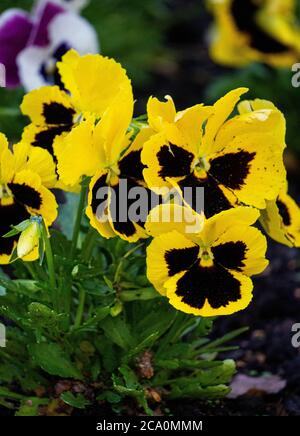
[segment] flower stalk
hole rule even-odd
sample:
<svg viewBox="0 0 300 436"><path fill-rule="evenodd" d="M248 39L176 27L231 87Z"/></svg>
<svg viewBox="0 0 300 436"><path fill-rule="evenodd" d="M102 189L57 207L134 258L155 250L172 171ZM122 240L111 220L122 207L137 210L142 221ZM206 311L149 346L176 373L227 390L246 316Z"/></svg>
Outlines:
<svg viewBox="0 0 300 436"><path fill-rule="evenodd" d="M73 260L76 252L80 230L82 220L85 209L86 197L87 197L88 187L87 178L86 178L82 180L80 196L78 205L76 217L73 231L72 242L70 256L71 260Z"/></svg>
<svg viewBox="0 0 300 436"><path fill-rule="evenodd" d="M53 299L52 297L53 305L55 310L58 311L58 303L57 286L55 273L54 258L51 244L50 240L44 220L42 222L42 237L44 245L45 252L48 270L50 286L51 286L52 293Z"/></svg>

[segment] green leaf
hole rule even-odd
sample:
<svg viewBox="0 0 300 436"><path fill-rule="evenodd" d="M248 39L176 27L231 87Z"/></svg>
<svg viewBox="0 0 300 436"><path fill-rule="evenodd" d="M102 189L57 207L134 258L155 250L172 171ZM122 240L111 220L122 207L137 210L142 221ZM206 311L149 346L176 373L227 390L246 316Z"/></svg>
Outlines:
<svg viewBox="0 0 300 436"><path fill-rule="evenodd" d="M29 352L36 364L42 368L45 371L52 375L56 375L62 377L72 378L77 379L83 379L82 375L72 362L70 358L66 352L58 344L52 343L39 343L37 344L30 344L28 347Z"/></svg>
<svg viewBox="0 0 300 436"><path fill-rule="evenodd" d="M115 390L120 394L124 396L130 396L136 399L138 402L144 409L147 414L152 415L153 413L149 407L146 398L145 392L143 388L140 384L136 375L132 369L126 365L122 365L119 369L119 371L123 377L118 376L113 374L112 378ZM125 380L123 382L122 378Z"/></svg>
<svg viewBox="0 0 300 436"><path fill-rule="evenodd" d="M95 312L92 317L88 319L88 320L79 327L74 329L70 334L76 334L80 332L89 331L93 331L97 328L98 324L102 321L108 316L110 312L110 307L108 306L104 306L106 307L101 307L95 310Z"/></svg>
<svg viewBox="0 0 300 436"><path fill-rule="evenodd" d="M28 310L29 317L32 322L38 327L51 329L55 328L59 328L63 329L63 325L65 322L66 314L58 314L53 310L41 303L34 302L29 305Z"/></svg>
<svg viewBox="0 0 300 436"><path fill-rule="evenodd" d="M26 220L15 226L11 226L12 228L12 230L8 232L4 235L1 236L4 238L8 238L17 235L22 232L27 228L30 223L30 220Z"/></svg>
<svg viewBox="0 0 300 436"><path fill-rule="evenodd" d="M120 294L120 299L124 302L128 302L138 300L144 301L147 300L151 300L157 298L161 298L161 295L152 287L148 287L144 288L135 290L130 290L122 291Z"/></svg>
<svg viewBox="0 0 300 436"><path fill-rule="evenodd" d="M139 341L143 341L152 335L157 334L159 338L167 331L173 323L176 317L178 312L171 307L170 304L165 301L165 299L155 299L154 302L148 302L148 307L145 303L141 303L137 308L137 312L134 317L131 321L131 324L135 326L135 330L139 336ZM142 309L143 305L146 308L144 313Z"/></svg>
<svg viewBox="0 0 300 436"><path fill-rule="evenodd" d="M139 354L143 351L147 349L152 347L155 342L156 342L160 335L159 331L158 331L154 333L153 333L136 346L130 350L128 354L126 356L127 359L130 359L135 356Z"/></svg>
<svg viewBox="0 0 300 436"><path fill-rule="evenodd" d="M112 373L119 366L121 351L113 342L104 335L98 335L95 344L97 350L101 356L101 360L104 368L106 372Z"/></svg>
<svg viewBox="0 0 300 436"><path fill-rule="evenodd" d="M111 318L113 317L107 317L101 325L101 327L104 331L107 338L125 350L130 350L134 345L134 340L131 334L129 329L129 325L122 320L121 317Z"/></svg>
<svg viewBox="0 0 300 436"><path fill-rule="evenodd" d="M37 281L33 280L26 280L22 279L16 280L7 280L1 277L0 278L0 285L7 290L15 293L32 297L32 295L42 290L40 285Z"/></svg>
<svg viewBox="0 0 300 436"><path fill-rule="evenodd" d="M230 341L236 337L240 335L249 330L249 328L247 327L243 327L232 331L228 333L222 337L213 341L209 342L209 344L205 345L197 350L200 353L212 352L218 347Z"/></svg>
<svg viewBox="0 0 300 436"><path fill-rule="evenodd" d="M203 389L201 386L189 383L184 386L179 386L175 385L171 390L167 396L171 399L179 399L181 400L185 398L206 399L213 399L222 398L226 396L230 392L230 388L226 385L222 384L215 386L210 386Z"/></svg>
<svg viewBox="0 0 300 436"><path fill-rule="evenodd" d="M103 278L105 282L109 289L113 290L114 288L112 281L104 275Z"/></svg>
<svg viewBox="0 0 300 436"><path fill-rule="evenodd" d="M126 385L127 388L132 389L138 389L140 386L137 376L133 370L128 366L127 365L123 365L119 368L119 372L123 375Z"/></svg>
<svg viewBox="0 0 300 436"><path fill-rule="evenodd" d="M97 396L97 401L107 401L112 404L118 404L122 399L122 397L116 393L111 391L104 391L104 392Z"/></svg>
<svg viewBox="0 0 300 436"><path fill-rule="evenodd" d="M83 409L90 405L91 403L90 401L85 398L82 394L79 394L75 396L72 392L65 392L61 394L60 398L67 404L75 408Z"/></svg>

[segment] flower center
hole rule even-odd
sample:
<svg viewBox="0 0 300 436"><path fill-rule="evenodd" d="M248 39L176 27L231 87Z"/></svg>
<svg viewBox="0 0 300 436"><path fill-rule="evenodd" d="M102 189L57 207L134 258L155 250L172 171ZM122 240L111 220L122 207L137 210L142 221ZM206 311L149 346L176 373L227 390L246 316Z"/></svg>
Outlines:
<svg viewBox="0 0 300 436"><path fill-rule="evenodd" d="M200 157L195 163L194 170L196 173L197 177L202 179L207 177L207 172L209 171L210 165L208 161L204 157Z"/></svg>
<svg viewBox="0 0 300 436"><path fill-rule="evenodd" d="M209 267L213 266L214 262L213 261L214 257L212 252L210 248L205 247L200 249L200 266L205 267Z"/></svg>

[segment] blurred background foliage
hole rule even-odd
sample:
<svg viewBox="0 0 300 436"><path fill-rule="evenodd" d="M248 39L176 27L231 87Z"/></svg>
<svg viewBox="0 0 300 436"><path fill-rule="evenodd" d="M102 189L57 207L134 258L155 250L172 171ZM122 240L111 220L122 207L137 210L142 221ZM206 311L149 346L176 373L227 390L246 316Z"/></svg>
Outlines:
<svg viewBox="0 0 300 436"><path fill-rule="evenodd" d="M102 54L118 59L126 68L132 80L137 101L136 108L137 115L144 113L147 99L151 94L161 98L167 94L172 94L179 109L200 102L211 103L233 87L246 86L250 88L249 98L263 98L272 100L284 113L287 119L287 145L300 156L300 141L298 137L298 125L299 113L298 106L300 91L291 86L292 71L286 70L275 70L263 65L254 64L249 67L237 70L218 66L212 62L208 54L207 33L212 19L205 9L205 0L131 0L92 0L82 13L95 27L99 36ZM23 94L22 89L11 91L0 89L0 129L12 139L18 139L26 119L15 114ZM0 13L11 6L30 10L33 4L33 0L0 0ZM300 17L300 0L297 0L299 19Z"/></svg>

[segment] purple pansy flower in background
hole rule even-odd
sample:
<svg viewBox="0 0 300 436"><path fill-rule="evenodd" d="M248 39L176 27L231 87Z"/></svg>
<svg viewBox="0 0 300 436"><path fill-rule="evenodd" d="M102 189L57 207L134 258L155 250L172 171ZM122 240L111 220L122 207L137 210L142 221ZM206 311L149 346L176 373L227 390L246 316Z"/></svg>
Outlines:
<svg viewBox="0 0 300 436"><path fill-rule="evenodd" d="M32 16L19 9L9 9L0 16L0 62L6 67L6 79L7 87L15 87L22 85L28 91L44 85L55 84L62 85L56 67L56 62L71 48L76 49L80 54L97 53L99 49L97 36L95 30L88 21L81 17L73 10L72 6L76 7L83 6L83 1L51 0L40 0L35 9ZM69 3L69 7L63 6L65 3Z"/></svg>

